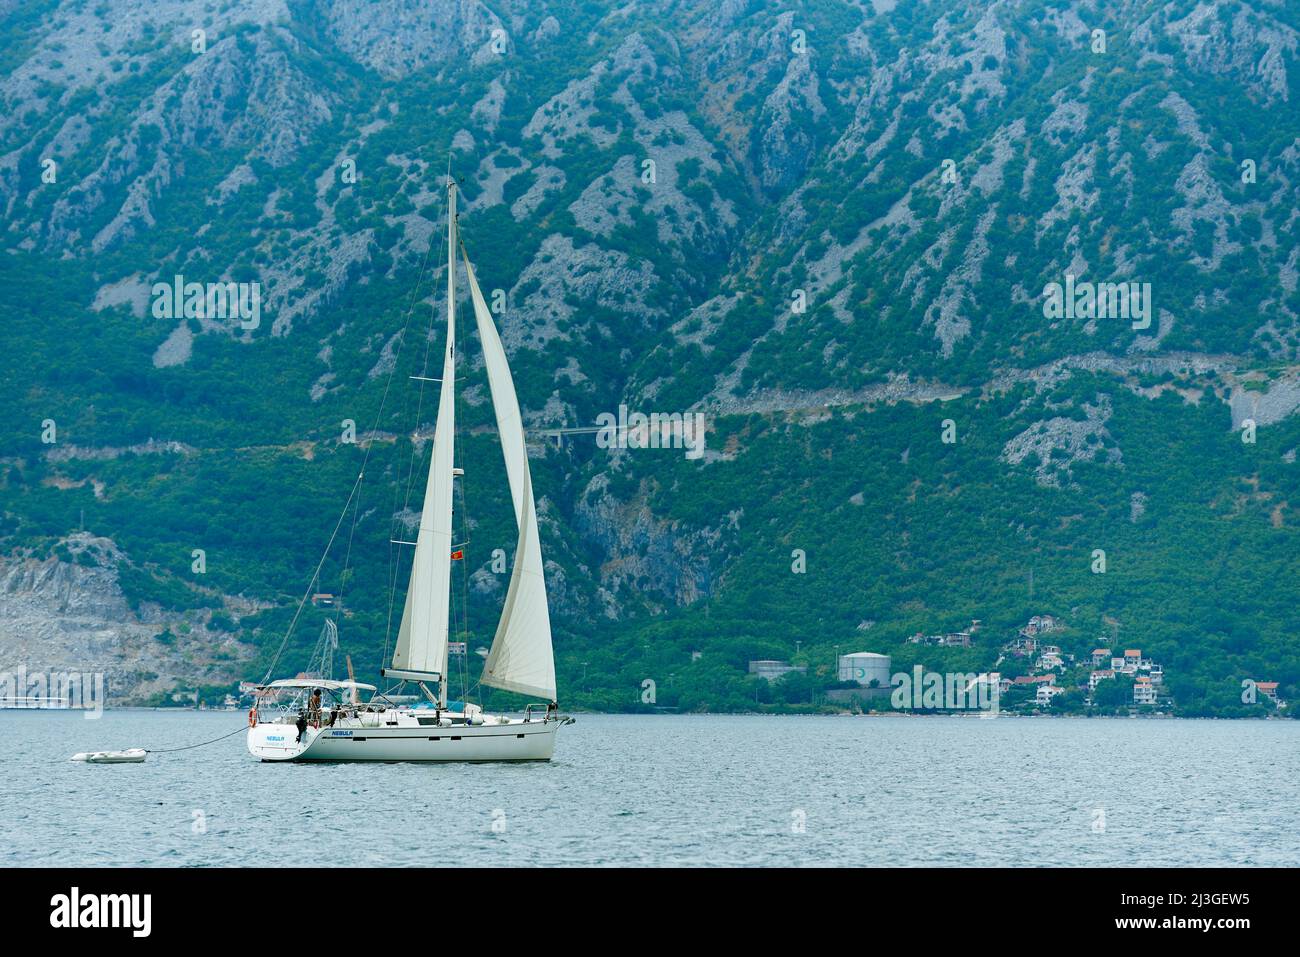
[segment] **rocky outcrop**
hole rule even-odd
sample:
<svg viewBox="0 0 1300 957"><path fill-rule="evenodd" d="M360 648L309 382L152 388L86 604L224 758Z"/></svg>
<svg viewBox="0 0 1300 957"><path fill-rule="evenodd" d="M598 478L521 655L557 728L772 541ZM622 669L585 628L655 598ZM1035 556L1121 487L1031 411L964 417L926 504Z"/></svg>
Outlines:
<svg viewBox="0 0 1300 957"><path fill-rule="evenodd" d="M46 240L49 245L65 245L81 238L82 223L125 188L126 196L111 219L90 238L90 251L99 252L154 224L153 201L180 175L189 150L237 149L274 167L286 164L318 126L330 119L330 94L324 93L298 68L299 40L283 30L255 33L250 41L232 36L217 40L141 104L126 132L109 143L98 166L55 203L48 225Z"/></svg>
<svg viewBox="0 0 1300 957"><path fill-rule="evenodd" d="M447 63L468 55L475 62L504 55L509 47L509 38L501 19L479 0L390 0L377 4L361 0L327 0L321 4L329 35L343 51L364 65L390 78L399 78L421 69L445 67ZM500 50L492 48L495 39Z"/></svg>
<svg viewBox="0 0 1300 957"><path fill-rule="evenodd" d="M577 313L576 301L593 301L649 319L658 315L660 310L646 304L656 281L653 271L645 261L637 263L621 252L603 249L593 244L578 246L568 237L553 235L546 239L509 294L510 308L502 325L502 337L508 351L513 352L523 347L541 348L553 339L567 337L563 328Z"/></svg>
<svg viewBox="0 0 1300 957"><path fill-rule="evenodd" d="M602 473L593 478L579 498L573 518L574 528L600 557L598 572L601 589L616 601L606 612L613 615L637 595L639 602L649 601L652 605L685 606L710 595L716 585L717 571L712 564L722 534L721 530L693 530L655 516L640 494L625 502L610 494L608 476Z"/></svg>
<svg viewBox="0 0 1300 957"><path fill-rule="evenodd" d="M1032 457L1032 465L1036 481L1042 486L1059 487L1072 481L1071 466L1081 462L1101 461L1115 466L1123 463L1122 451L1116 446L1105 424L1112 414L1112 402L1108 395L1099 395L1095 403L1083 403L1078 417L1057 416L1037 422L1008 441L1003 449L1001 457L1012 465L1020 465Z"/></svg>
<svg viewBox="0 0 1300 957"><path fill-rule="evenodd" d="M252 649L232 634L206 628L207 612L178 613L147 605L135 613L120 588L117 566L128 559L111 540L80 532L63 541L59 549L67 558L10 557L0 562L0 669L11 673L23 668L28 674L74 672L103 675L109 700L120 703L143 700L153 693L184 685L227 683L241 676L241 663L253 655Z"/></svg>

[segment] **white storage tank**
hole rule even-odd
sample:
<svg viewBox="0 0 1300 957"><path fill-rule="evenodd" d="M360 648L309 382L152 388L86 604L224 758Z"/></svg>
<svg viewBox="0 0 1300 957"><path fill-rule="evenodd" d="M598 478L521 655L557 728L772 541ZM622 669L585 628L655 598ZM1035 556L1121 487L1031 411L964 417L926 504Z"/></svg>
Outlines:
<svg viewBox="0 0 1300 957"><path fill-rule="evenodd" d="M891 657L887 655L867 652L859 652L844 655L839 658L838 677L840 681L852 681L864 687L870 687L874 679L877 683L877 687L886 688L890 687Z"/></svg>

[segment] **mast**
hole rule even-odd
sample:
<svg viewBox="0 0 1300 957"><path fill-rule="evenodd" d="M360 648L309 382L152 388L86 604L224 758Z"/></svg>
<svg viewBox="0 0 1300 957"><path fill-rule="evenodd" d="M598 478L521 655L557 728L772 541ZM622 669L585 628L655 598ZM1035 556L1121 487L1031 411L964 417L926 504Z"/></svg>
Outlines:
<svg viewBox="0 0 1300 957"><path fill-rule="evenodd" d="M449 335L454 335L455 323L455 277L457 221L455 180L449 176L448 189L449 214L448 237L448 263L447 304ZM450 639L449 633L443 642L439 672L441 676L439 683L439 708L444 711L447 707L449 643ZM444 383L444 396L449 396L454 389L454 345L449 341L445 375L450 375L450 383ZM447 613L450 617L450 542L447 542L448 574L446 584L448 591Z"/></svg>
<svg viewBox="0 0 1300 957"><path fill-rule="evenodd" d="M386 677L419 682L440 682L440 701L445 707L449 633L455 425L455 369L454 246L449 255L448 297L447 338L432 452L408 590L391 667L380 672ZM455 185L449 182L449 241L456 236Z"/></svg>

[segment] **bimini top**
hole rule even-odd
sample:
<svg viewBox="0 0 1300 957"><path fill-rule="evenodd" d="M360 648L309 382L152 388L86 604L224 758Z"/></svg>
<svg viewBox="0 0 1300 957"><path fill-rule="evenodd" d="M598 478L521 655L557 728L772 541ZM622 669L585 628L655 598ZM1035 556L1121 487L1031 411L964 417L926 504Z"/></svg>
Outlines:
<svg viewBox="0 0 1300 957"><path fill-rule="evenodd" d="M366 691L377 691L376 686L352 681L343 681L315 678L292 678L276 680L266 685L258 686L258 690L265 690L295 688L301 689L316 688L327 690L347 690L356 689Z"/></svg>

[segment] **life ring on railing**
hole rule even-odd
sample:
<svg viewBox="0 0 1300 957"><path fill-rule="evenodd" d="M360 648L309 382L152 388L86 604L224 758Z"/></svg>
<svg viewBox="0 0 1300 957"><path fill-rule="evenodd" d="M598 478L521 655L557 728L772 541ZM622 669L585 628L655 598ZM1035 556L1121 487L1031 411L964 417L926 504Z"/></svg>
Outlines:
<svg viewBox="0 0 1300 957"><path fill-rule="evenodd" d="M248 717L250 729L257 726L258 711L255 705L250 711Z"/></svg>

